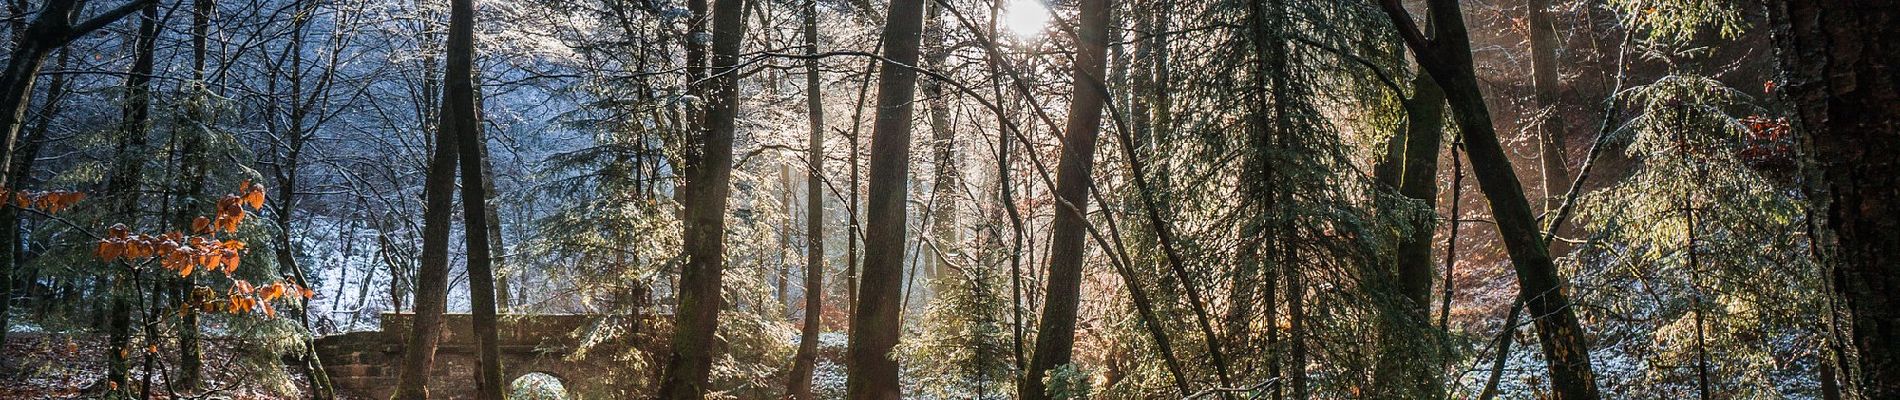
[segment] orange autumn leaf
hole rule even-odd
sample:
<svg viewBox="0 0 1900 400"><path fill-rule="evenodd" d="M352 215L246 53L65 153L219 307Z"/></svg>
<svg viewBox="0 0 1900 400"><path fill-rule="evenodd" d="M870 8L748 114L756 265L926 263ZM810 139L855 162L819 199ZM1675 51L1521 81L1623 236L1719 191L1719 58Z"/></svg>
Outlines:
<svg viewBox="0 0 1900 400"><path fill-rule="evenodd" d="M217 211L220 216L236 213L241 211L241 198L236 195L226 195L217 202Z"/></svg>
<svg viewBox="0 0 1900 400"><path fill-rule="evenodd" d="M138 243L128 243L125 247L124 252L127 257L136 258L146 258L151 256L154 252L153 246L151 244L144 242Z"/></svg>
<svg viewBox="0 0 1900 400"><path fill-rule="evenodd" d="M261 209L265 200L264 188L260 185L256 185L243 196L243 200L251 209Z"/></svg>
<svg viewBox="0 0 1900 400"><path fill-rule="evenodd" d="M279 298L285 293L285 289L282 283L274 283L266 287L262 290L261 295L264 301L270 301Z"/></svg>
<svg viewBox="0 0 1900 400"><path fill-rule="evenodd" d="M113 240L101 240L96 251L95 255L102 260L109 263L117 260L123 253L123 244L114 242Z"/></svg>

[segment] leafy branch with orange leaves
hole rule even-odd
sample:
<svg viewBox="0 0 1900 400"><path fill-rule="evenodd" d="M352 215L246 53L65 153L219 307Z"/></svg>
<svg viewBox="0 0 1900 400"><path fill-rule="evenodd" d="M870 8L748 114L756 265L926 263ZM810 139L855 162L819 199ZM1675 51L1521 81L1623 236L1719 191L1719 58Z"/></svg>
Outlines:
<svg viewBox="0 0 1900 400"><path fill-rule="evenodd" d="M14 206L23 209L39 211L48 214L56 214L70 208L88 196L81 192L60 190L46 191L15 191L5 188L0 188L0 199L11 198Z"/></svg>
<svg viewBox="0 0 1900 400"><path fill-rule="evenodd" d="M296 297L306 300L314 297L314 291L287 280L278 280L261 286L233 276L246 252L246 242L220 237L235 234L248 213L262 208L265 198L265 187L246 180L239 184L238 193L226 195L217 202L214 215L196 217L189 232L173 231L159 234L135 233L123 224L114 224L98 242L94 255L107 263L123 261L131 265L148 265L153 262L183 278L191 278L195 272L220 271L231 283L223 296L209 287L196 286L183 308L195 308L208 313L221 311L230 314L258 312L274 319L276 312L271 302Z"/></svg>

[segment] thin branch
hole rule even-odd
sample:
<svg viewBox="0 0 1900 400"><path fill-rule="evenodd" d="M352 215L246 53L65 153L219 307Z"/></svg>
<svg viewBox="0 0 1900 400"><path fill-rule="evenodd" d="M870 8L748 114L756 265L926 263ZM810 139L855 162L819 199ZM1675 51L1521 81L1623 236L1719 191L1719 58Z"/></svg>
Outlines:
<svg viewBox="0 0 1900 400"><path fill-rule="evenodd" d="M65 35L56 41L56 45L62 45L111 24L132 13L154 4L158 0L133 0L133 1L110 10L72 27Z"/></svg>

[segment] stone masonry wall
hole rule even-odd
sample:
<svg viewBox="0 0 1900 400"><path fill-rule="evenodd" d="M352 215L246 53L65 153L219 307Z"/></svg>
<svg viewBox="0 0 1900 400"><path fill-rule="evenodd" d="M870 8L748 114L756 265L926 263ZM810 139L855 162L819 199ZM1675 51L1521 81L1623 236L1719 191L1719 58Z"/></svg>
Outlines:
<svg viewBox="0 0 1900 400"><path fill-rule="evenodd" d="M651 383L654 361L650 338L657 337L656 323L664 318L646 317L639 323L608 320L590 315L513 315L502 317L497 325L505 385L526 373L541 372L559 378L568 390L570 399L632 399ZM373 399L388 399L395 385L404 345L414 315L384 313L380 331L344 333L317 339L318 354L339 391L346 396ZM471 316L467 314L445 315L445 324L428 388L432 398L458 400L471 398L475 382L476 355ZM597 324L620 324L604 328L636 333L608 343L597 344L584 354L575 355L579 347L574 332L603 328ZM626 352L631 344L640 344L634 352Z"/></svg>

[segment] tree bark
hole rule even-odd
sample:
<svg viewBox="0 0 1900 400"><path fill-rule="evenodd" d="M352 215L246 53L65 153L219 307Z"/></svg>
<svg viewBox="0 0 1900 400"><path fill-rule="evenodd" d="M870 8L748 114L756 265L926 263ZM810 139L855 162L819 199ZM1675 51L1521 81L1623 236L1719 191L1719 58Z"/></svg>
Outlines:
<svg viewBox="0 0 1900 400"><path fill-rule="evenodd" d="M999 107L995 113L997 124L996 200L1002 213L1008 219L1010 242L1009 247L998 246L1008 257L1010 282L1011 344L1011 357L1016 373L1014 384L1019 393L1024 380L1020 373L1028 367L1025 343L1024 293L1023 286L1022 255L1024 235L1024 221L1015 199L1012 178L1012 165L1013 141L1010 134L1013 122L1010 113ZM985 35L992 40L985 53L985 66L996 71L1005 64L1000 51L996 51L993 40L997 37L999 16L1003 2L992 2L989 11L989 22L985 28ZM1004 93L1003 74L990 74L991 93L999 103L1008 104Z"/></svg>
<svg viewBox="0 0 1900 400"><path fill-rule="evenodd" d="M434 147L424 184L424 218L422 253L414 281L413 319L404 349L404 356L398 376L397 385L392 398L398 400L424 400L429 396L427 387L440 338L446 306L449 268L448 242L454 205L455 177L459 157L458 132L451 127L458 118L449 101L449 91L445 90L434 141Z"/></svg>
<svg viewBox="0 0 1900 400"><path fill-rule="evenodd" d="M935 245L921 246L930 253L924 258L928 264L925 274L929 296L933 296L945 288L939 281L950 267L950 257L960 250L960 241L956 215L959 180L959 161L953 127L950 126L950 103L943 83L935 79L927 79L920 83L928 104L928 117L935 172L933 177L931 199L935 206L929 211L931 226L928 240ZM932 2L928 8L924 38L927 51L923 57L924 68L942 72L951 47L941 17L943 4Z"/></svg>
<svg viewBox="0 0 1900 400"><path fill-rule="evenodd" d="M847 397L858 400L891 400L900 398L899 365L891 356L901 330L903 272L906 217L905 201L913 111L917 74L910 66L917 65L924 12L924 0L892 0L882 35L884 61L880 71L870 159L863 267L857 302L854 307L847 356L848 364Z"/></svg>
<svg viewBox="0 0 1900 400"><path fill-rule="evenodd" d="M732 151L738 108L738 57L745 30L744 11L746 0L718 0L713 10L712 68L706 93L708 107L698 153L689 157L683 194L686 201L683 238L687 260L680 277L675 326L658 398L684 400L702 398L708 387L718 315L723 303L721 284L724 265L725 214L730 190Z"/></svg>
<svg viewBox="0 0 1900 400"><path fill-rule="evenodd" d="M1887 1L1851 0L1792 0L1769 3L1772 28L1786 88L1782 93L1794 104L1796 120L1813 150L1810 160L1817 164L1822 194L1813 200L1821 204L1834 243L1822 243L1831 248L1839 290L1851 317L1852 342L1858 353L1859 376L1854 377L1866 399L1900 398L1900 294L1900 265L1893 254L1900 244L1900 164L1900 104L1900 79L1893 73L1900 65L1900 44L1892 39L1900 36L1900 10Z"/></svg>
<svg viewBox="0 0 1900 400"><path fill-rule="evenodd" d="M1491 400L1499 393L1498 388L1506 361L1511 351L1517 328L1517 321L1523 309L1522 296L1514 300L1497 336L1495 343L1496 350L1487 380L1481 390L1478 399L1483 400Z"/></svg>
<svg viewBox="0 0 1900 400"><path fill-rule="evenodd" d="M779 173L781 209L783 214L778 227L778 239L779 245L775 284L776 299L783 308L778 309L789 318L791 311L790 285L792 264L791 255L793 225L796 217L795 206L795 193L791 163L782 160L778 164ZM761 26L771 26L762 21Z"/></svg>
<svg viewBox="0 0 1900 400"><path fill-rule="evenodd" d="M57 14L77 12L71 0L62 1L56 0L47 4L11 53L5 71L0 73L0 134L5 136L5 155L0 160L0 165L13 165L13 152L17 149L16 137L30 100L33 85L44 60L57 47L51 43L64 35L64 25L71 23ZM12 183L3 181L4 177L0 177L0 187Z"/></svg>
<svg viewBox="0 0 1900 400"><path fill-rule="evenodd" d="M151 83L155 60L156 42L158 34L156 4L143 9L135 40L134 60L125 83L125 102L119 140L106 192L117 197L113 215L127 224L136 224L140 217L139 206L142 192L140 186L145 162L150 159L146 146L150 127ZM136 270L125 264L113 264L114 269L125 267L126 269L113 271L115 295L111 298L107 382L123 394L130 390L126 355L133 350L129 348L132 317L131 297L139 296L140 285Z"/></svg>
<svg viewBox="0 0 1900 400"><path fill-rule="evenodd" d="M173 216L174 226L187 227L198 213L194 212L201 199L208 175L206 136L210 134L210 122L206 118L202 104L195 103L186 107L186 124L173 130L179 162L177 174L181 177L177 207ZM188 390L200 387L203 363L198 312L195 307L181 307L177 324L178 343L180 350L178 386ZM192 79L202 92L196 96L209 96L209 88L204 79L207 61L210 15L214 9L210 0L193 0L191 33ZM176 299L182 304L187 302L195 284L193 276L172 279L154 278L159 281L171 281ZM150 10L147 15L155 18L156 10Z"/></svg>
<svg viewBox="0 0 1900 400"><path fill-rule="evenodd" d="M1398 0L1382 0L1381 5L1390 16L1421 65L1443 89L1460 130L1464 135L1466 148L1481 188L1489 200L1499 232L1517 274L1520 288L1536 325L1545 356L1555 400L1599 399L1584 333L1564 287L1566 283L1559 274L1548 252L1527 199L1508 157L1499 141L1475 74L1469 41L1457 0L1430 0L1428 4L1434 27L1433 40L1427 41Z"/></svg>
<svg viewBox="0 0 1900 400"><path fill-rule="evenodd" d="M1090 174L1107 91L1105 84L1107 42L1110 34L1108 26L1110 0L1082 0L1079 4L1076 57L1071 74L1075 86L1058 163L1055 193L1058 205L1052 222L1047 287L1035 347L1021 397L1030 400L1050 399L1042 379L1048 372L1071 361L1079 301L1081 275L1085 253L1084 240L1088 191L1092 183Z"/></svg>
<svg viewBox="0 0 1900 400"><path fill-rule="evenodd" d="M1567 122L1560 109L1561 97L1561 78L1557 67L1559 62L1557 55L1560 38L1551 14L1551 0L1529 0L1527 5L1532 68L1532 80L1535 104L1543 118L1535 122L1541 154L1540 159L1542 167L1543 208L1548 211L1557 208L1564 193L1561 184L1570 180L1565 150Z"/></svg>
<svg viewBox="0 0 1900 400"><path fill-rule="evenodd" d="M812 381L816 363L823 305L825 256L823 227L824 213L821 176L824 172L824 115L818 58L805 60L805 82L809 137L807 153L806 196L806 255L804 287L805 314L788 386L788 395L795 400L813 400ZM801 26L806 54L811 55L817 52L817 0L805 0L801 8L802 16Z"/></svg>
<svg viewBox="0 0 1900 400"><path fill-rule="evenodd" d="M1442 395L1438 356L1437 332L1430 322L1430 305L1434 265L1432 258L1431 239L1436 229L1430 218L1419 221L1409 236L1401 238L1397 252L1396 269L1387 278L1394 298L1382 299L1394 303L1383 321L1382 355L1375 379L1376 394L1388 396L1422 398ZM1400 175L1400 192L1407 198L1423 202L1434 210L1437 197L1438 154L1442 146L1445 99L1443 93L1428 75L1421 73L1413 79L1413 96L1405 101L1406 127L1402 134L1403 160Z"/></svg>
<svg viewBox="0 0 1900 400"><path fill-rule="evenodd" d="M854 315L858 302L858 295L860 256L859 240L862 230L860 222L860 183L862 179L860 158L861 150L860 134L864 100L870 86L870 77L877 64L875 60L867 65L865 77L861 83L851 124L852 128L849 138L847 162L849 171L847 215L848 223L847 229L846 268L844 276L847 301L842 304L845 311L850 315Z"/></svg>
<svg viewBox="0 0 1900 400"><path fill-rule="evenodd" d="M1294 94L1289 81L1289 49L1284 38L1291 11L1284 0L1250 3L1249 15L1252 25L1249 33L1257 61L1254 65L1256 98L1252 99L1248 117L1250 153L1248 171L1259 176L1252 181L1249 194L1257 201L1258 224L1273 235L1264 241L1268 248L1262 253L1267 319L1277 324L1279 313L1274 300L1283 293L1286 302L1287 336L1284 362L1281 358L1279 329L1269 329L1267 337L1269 375L1279 378L1284 371L1285 384L1275 384L1271 398L1282 400L1290 390L1293 399L1304 400L1307 396L1305 306L1304 275L1297 262L1298 250L1286 239L1295 222L1290 208L1293 195L1282 187L1286 175L1277 167L1282 162L1275 154L1283 152L1287 145L1293 122L1288 110Z"/></svg>
<svg viewBox="0 0 1900 400"><path fill-rule="evenodd" d="M477 346L477 358L475 398L483 400L502 400L504 378L501 374L498 343L495 277L492 261L491 235L500 234L489 230L494 226L489 219L496 215L488 210L489 186L487 179L486 143L480 123L481 115L477 106L478 88L474 81L474 25L475 9L473 0L451 0L446 49L441 131L455 143L455 148L441 147L438 151L458 151L460 173L468 280L471 304L472 328Z"/></svg>
<svg viewBox="0 0 1900 400"><path fill-rule="evenodd" d="M486 145L485 136L480 128L481 118L477 117L477 132L481 145L479 149L481 174L480 183L484 191L487 236L490 252L489 263L494 274L495 307L499 313L507 313L513 303L509 275L506 264L508 250L504 244L500 213L501 205L497 199L499 193L496 188L496 180L491 153ZM475 93L477 116L481 115L483 97L478 86Z"/></svg>
<svg viewBox="0 0 1900 400"><path fill-rule="evenodd" d="M17 281L26 285L21 290L32 291L38 271L25 272L26 277L16 277L27 248L23 240L20 210L10 205L0 205L0 241L0 260L0 307L0 327L10 326L8 318L14 290L13 283ZM45 100L40 109L38 124L22 138L22 147L19 151L20 156L7 168L5 182L10 182L13 189L25 189L38 182L30 182L37 159L46 141L46 133L60 109L59 105L66 91L66 75L55 75L49 83ZM62 69L67 63L69 52L62 52L59 58L59 64ZM8 329L0 329L0 344L4 344ZM43 309L52 299L42 299L40 304Z"/></svg>
<svg viewBox="0 0 1900 400"><path fill-rule="evenodd" d="M1308 335L1306 326L1305 297L1307 292L1303 272L1299 267L1297 249L1289 245L1282 245L1277 247L1283 278L1287 306L1288 332L1288 354L1285 367L1292 400L1306 400L1309 396L1309 383L1306 339ZM1282 220L1284 229L1291 226L1290 216L1284 216ZM1280 195L1283 201L1292 197L1284 192Z"/></svg>

